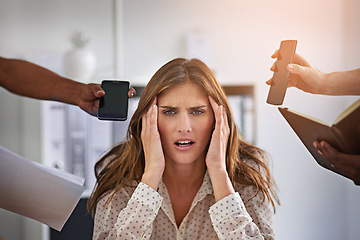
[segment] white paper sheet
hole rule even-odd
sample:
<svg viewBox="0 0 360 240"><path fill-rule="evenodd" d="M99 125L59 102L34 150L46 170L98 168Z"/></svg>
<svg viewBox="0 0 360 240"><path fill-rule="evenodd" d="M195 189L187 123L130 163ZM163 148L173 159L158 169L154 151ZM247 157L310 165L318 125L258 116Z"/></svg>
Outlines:
<svg viewBox="0 0 360 240"><path fill-rule="evenodd" d="M84 184L85 179L79 177L59 170L50 168L34 162L29 161L1 146L0 147L0 208L28 217L43 223L61 232L61 230L80 199L85 189Z"/></svg>

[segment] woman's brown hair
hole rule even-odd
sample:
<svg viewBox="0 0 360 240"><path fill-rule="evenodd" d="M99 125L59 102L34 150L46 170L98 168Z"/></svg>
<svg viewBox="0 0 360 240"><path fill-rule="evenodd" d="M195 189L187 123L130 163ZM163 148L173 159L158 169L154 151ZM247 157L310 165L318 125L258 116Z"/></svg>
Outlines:
<svg viewBox="0 0 360 240"><path fill-rule="evenodd" d="M266 157L266 153L260 149L252 145L245 142L240 135L233 119L231 111L225 95L221 87L216 80L211 70L201 61L197 59L190 59L178 58L168 62L157 71L146 86L140 98L138 107L130 121L125 141L116 146L98 161L95 166L95 175L97 180L97 184L88 201L88 209L94 214L98 201L106 194L112 191L113 193L108 200L109 203L114 193L125 186L135 187L141 180L145 166L145 161L143 148L141 139L142 117L148 110L155 97L166 90L183 83L186 81L190 81L198 85L219 104L223 106L227 113L230 132L227 148L226 166L231 181L256 187L258 193L262 193L271 203L275 210L275 206L272 196L278 203L278 199L275 189L275 183L270 174L269 168L264 160ZM246 163L245 160L252 160L257 164L257 168Z"/></svg>

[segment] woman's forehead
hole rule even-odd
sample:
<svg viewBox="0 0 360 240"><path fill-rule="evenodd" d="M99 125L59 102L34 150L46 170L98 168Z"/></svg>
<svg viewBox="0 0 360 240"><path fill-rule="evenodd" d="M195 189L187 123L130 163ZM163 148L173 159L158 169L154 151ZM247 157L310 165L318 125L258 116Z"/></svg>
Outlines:
<svg viewBox="0 0 360 240"><path fill-rule="evenodd" d="M189 81L186 82L175 86L165 91L158 95L158 103L162 103L161 102L170 104L171 103L189 102L193 102L193 104L207 104L208 102L208 96L206 92L198 85Z"/></svg>

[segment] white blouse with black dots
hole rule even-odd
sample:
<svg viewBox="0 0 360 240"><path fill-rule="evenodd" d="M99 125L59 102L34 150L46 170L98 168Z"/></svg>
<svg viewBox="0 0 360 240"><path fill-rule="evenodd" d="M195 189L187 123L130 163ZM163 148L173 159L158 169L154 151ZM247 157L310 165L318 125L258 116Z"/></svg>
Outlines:
<svg viewBox="0 0 360 240"><path fill-rule="evenodd" d="M204 177L203 183L193 201L189 211L181 223L179 227L177 227L169 196L166 187L162 181L159 185L158 191L155 191L150 187L143 183L139 183L135 190L129 187L125 187L116 193L110 203L106 206L104 205L111 193L109 193L98 202L94 222L94 226L93 239L156 239L156 240L167 239L175 240L186 239L274 239L273 224L272 217L273 213L271 205L267 200L261 205L262 199L261 194L258 194L254 197L256 190L253 186L246 186L238 184L234 186L237 192L229 195L217 202L215 200L209 175L207 172Z"/></svg>

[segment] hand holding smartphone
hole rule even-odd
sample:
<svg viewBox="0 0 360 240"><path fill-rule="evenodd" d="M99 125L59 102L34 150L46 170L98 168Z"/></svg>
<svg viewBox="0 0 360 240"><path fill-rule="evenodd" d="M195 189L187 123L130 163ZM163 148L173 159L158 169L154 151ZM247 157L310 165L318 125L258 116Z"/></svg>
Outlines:
<svg viewBox="0 0 360 240"><path fill-rule="evenodd" d="M281 42L278 57L276 64L276 68L273 75L272 82L268 95L267 102L269 104L277 105L281 105L283 102L287 88L290 74L287 69L287 65L293 62L295 54L297 42L296 40L285 40Z"/></svg>
<svg viewBox="0 0 360 240"><path fill-rule="evenodd" d="M101 84L102 89L105 91L105 95L99 99L99 104L98 115L98 119L103 120L107 120L124 121L127 119L128 111L128 92L131 84L127 81L109 80L103 80Z"/></svg>

